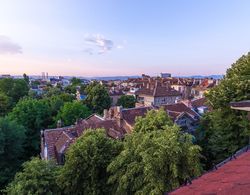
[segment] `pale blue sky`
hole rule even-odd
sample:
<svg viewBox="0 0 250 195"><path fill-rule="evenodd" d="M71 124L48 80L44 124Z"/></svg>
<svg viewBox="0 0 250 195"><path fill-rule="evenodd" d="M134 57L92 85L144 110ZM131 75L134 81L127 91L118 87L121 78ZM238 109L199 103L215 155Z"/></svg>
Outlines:
<svg viewBox="0 0 250 195"><path fill-rule="evenodd" d="M0 73L21 74L25 72L29 74L40 74L47 71L51 75L101 76L122 75L139 75L143 73L155 75L161 72L170 72L175 75L191 75L200 74L204 75L215 74L224 74L226 70L236 59L250 50L250 0L244 0L155 0L67 0L0 0Z"/></svg>

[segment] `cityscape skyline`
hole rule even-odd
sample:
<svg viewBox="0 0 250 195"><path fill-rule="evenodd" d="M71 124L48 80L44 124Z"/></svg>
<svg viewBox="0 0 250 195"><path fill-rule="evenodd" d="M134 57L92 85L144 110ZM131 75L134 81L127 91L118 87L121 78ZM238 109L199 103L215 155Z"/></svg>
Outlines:
<svg viewBox="0 0 250 195"><path fill-rule="evenodd" d="M209 1L201 2L194 0L186 2L174 1L159 1L155 2L135 1L120 2L112 0L106 1L54 1L8 0L1 0L0 15L0 74L20 75L24 73L31 75L39 75L46 70L51 75L69 75L90 77L99 76L112 76L137 75L141 73L155 75L161 72L169 72L177 76L203 75L224 74L234 61L249 50L250 41L249 37L250 27L246 25L250 18L249 8L250 2L245 0L241 1Z"/></svg>

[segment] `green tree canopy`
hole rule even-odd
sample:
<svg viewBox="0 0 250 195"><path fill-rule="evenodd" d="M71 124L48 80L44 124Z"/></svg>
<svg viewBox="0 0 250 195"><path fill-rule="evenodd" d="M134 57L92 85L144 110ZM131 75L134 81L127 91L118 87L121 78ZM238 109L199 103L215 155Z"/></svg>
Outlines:
<svg viewBox="0 0 250 195"><path fill-rule="evenodd" d="M60 88L51 86L52 87L47 87L44 94L43 93L43 97L45 97L58 96L62 94L63 92Z"/></svg>
<svg viewBox="0 0 250 195"><path fill-rule="evenodd" d="M159 124L155 124L151 126L152 130L143 126L137 125L140 130L133 131L131 135L127 135L124 142L124 149L111 163L108 167L108 171L111 175L108 182L113 186L113 194L162 194L175 188L191 177L199 175L200 171L199 157L200 147L192 144L192 136L187 134L180 133L178 127L176 126L163 125L161 119ZM144 122L150 124L152 112L150 112L145 118ZM154 113L156 118L161 118L162 112ZM142 119L138 119L137 123L140 123Z"/></svg>
<svg viewBox="0 0 250 195"><path fill-rule="evenodd" d="M0 93L4 94L10 98L11 102L11 106L13 107L19 100L21 98L28 95L29 90L29 86L28 85L24 79L20 79L4 78L5 79L0 79Z"/></svg>
<svg viewBox="0 0 250 195"><path fill-rule="evenodd" d="M2 189L12 178L15 174L15 173L19 168L22 162L23 146L23 145L25 138L25 131L24 127L20 126L16 122L12 121L7 118L0 118L0 171L0 189Z"/></svg>
<svg viewBox="0 0 250 195"><path fill-rule="evenodd" d="M35 194L39 195L41 194L45 195L60 194L59 188L57 184L56 183L56 179L58 172L59 168L54 162L41 160L38 158L32 158L32 160L28 161L23 164L23 169L22 171L17 173L14 179L7 187L5 191L6 193L11 195L15 194L26 195L31 195Z"/></svg>
<svg viewBox="0 0 250 195"><path fill-rule="evenodd" d="M56 118L58 120L62 120L62 121L65 126L72 125L77 121L75 120L81 119L79 118L84 118L88 117L91 113L87 106L77 101L73 101L75 102L69 102L65 103L63 107L62 106Z"/></svg>
<svg viewBox="0 0 250 195"><path fill-rule="evenodd" d="M10 119L16 121L27 129L26 134L25 148L26 154L26 158L28 158L36 154L39 154L40 149L40 132L42 129L46 129L52 122L51 118L49 105L47 104L42 100L33 99L29 98L25 98L25 99L20 100L14 108L9 114Z"/></svg>
<svg viewBox="0 0 250 195"><path fill-rule="evenodd" d="M10 109L11 104L10 99L8 96L1 92L0 93L0 116L5 116L7 114Z"/></svg>
<svg viewBox="0 0 250 195"><path fill-rule="evenodd" d="M249 122L246 117L247 113L243 111L232 110L230 107L230 102L234 101L238 101L250 99L250 53L246 54L248 55L244 55L238 60L227 70L227 74L225 76L221 81L219 85L209 91L206 95L208 102L213 109L213 111L205 115L201 123L200 128L198 132L198 137L199 143L203 149L203 154L206 158L205 162L206 168L210 168L214 164L218 163L234 153L237 150L247 144L248 137L250 134L250 126Z"/></svg>
<svg viewBox="0 0 250 195"><path fill-rule="evenodd" d="M82 84L81 79L74 77L71 79L71 85L76 86L81 84L81 82Z"/></svg>
<svg viewBox="0 0 250 195"><path fill-rule="evenodd" d="M44 98L44 101L49 105L51 114L51 117L55 117L63 106L65 104L63 103L72 102L74 100L74 96L71 95L66 93L63 93L59 95L53 95L50 97Z"/></svg>
<svg viewBox="0 0 250 195"><path fill-rule="evenodd" d="M106 89L103 85L96 83L90 83L92 84L88 85L85 91L86 91L87 97L85 101L87 105L92 111L97 113L102 114L102 113L104 109L108 109L111 105L111 99Z"/></svg>
<svg viewBox="0 0 250 195"><path fill-rule="evenodd" d="M29 77L25 72L23 75L23 78L28 85L29 85Z"/></svg>
<svg viewBox="0 0 250 195"><path fill-rule="evenodd" d="M65 194L110 194L111 186L107 185L108 175L106 169L109 164L113 159L114 157L118 155L120 151L122 146L120 141L114 140L106 136L105 130L101 129L97 129L95 130L89 130L85 133L71 146L66 154L66 162L62 169L58 182Z"/></svg>
<svg viewBox="0 0 250 195"><path fill-rule="evenodd" d="M117 106L121 106L125 108L131 108L135 107L136 100L134 96L128 95L123 95L118 99L117 104Z"/></svg>
<svg viewBox="0 0 250 195"><path fill-rule="evenodd" d="M172 126L174 125L173 121L169 118L165 111L162 108L158 110L152 110L148 111L145 117L137 117L135 125L133 129L133 131L138 132L148 132L158 130L165 130L167 126Z"/></svg>

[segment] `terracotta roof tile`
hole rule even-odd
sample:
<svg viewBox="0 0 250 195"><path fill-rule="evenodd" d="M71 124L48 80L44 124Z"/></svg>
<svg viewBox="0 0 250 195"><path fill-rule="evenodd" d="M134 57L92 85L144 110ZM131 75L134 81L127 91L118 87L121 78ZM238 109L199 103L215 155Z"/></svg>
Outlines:
<svg viewBox="0 0 250 195"><path fill-rule="evenodd" d="M181 101L180 103L172 104L164 105L160 106L163 107L165 111L166 110L168 112L175 112L179 113L184 112L188 113L192 118L199 118L199 115L194 111L183 103Z"/></svg>
<svg viewBox="0 0 250 195"><path fill-rule="evenodd" d="M203 98L195 99L191 101L191 103L192 107L197 108L203 106L205 106L206 102L206 98L204 96Z"/></svg>
<svg viewBox="0 0 250 195"><path fill-rule="evenodd" d="M97 123L104 120L102 117L96 114L93 114L84 120L88 123Z"/></svg>
<svg viewBox="0 0 250 195"><path fill-rule="evenodd" d="M192 181L192 184L185 186L181 187L178 189L170 193L172 195L197 195L206 194L229 195L229 194L236 195L246 195L250 194L250 151L243 153L236 158L228 162L220 167L216 170L207 173L196 179Z"/></svg>
<svg viewBox="0 0 250 195"><path fill-rule="evenodd" d="M180 92L176 91L176 90L166 86L162 86L160 83L156 82L152 88L152 86L146 87L144 87L140 89L136 92L136 95L144 95L156 97L174 96L179 96L181 95Z"/></svg>
<svg viewBox="0 0 250 195"><path fill-rule="evenodd" d="M58 153L62 153L66 150L70 143L71 144L73 142L74 138L67 134L67 132L63 131L62 135L61 133L58 139L55 144L56 152Z"/></svg>
<svg viewBox="0 0 250 195"><path fill-rule="evenodd" d="M154 108L152 107L138 107L138 108L122 109L122 116L124 120L126 120L127 123L132 126L136 123L135 122L136 117L141 116L142 116L142 117L146 115L147 111L151 110Z"/></svg>
<svg viewBox="0 0 250 195"><path fill-rule="evenodd" d="M74 126L62 128L44 130L44 141L47 146L48 150L48 157L49 159L53 158L58 160L59 161L57 158L59 153L64 153L67 148L77 139L77 137L81 136L85 129L92 129L103 128L105 129L108 136L113 138L116 139L121 139L123 138L126 131L119 124L117 120L99 120L96 122L92 121L93 117L97 119L93 116L86 120L82 120L80 121ZM92 118L91 120L88 119Z"/></svg>
<svg viewBox="0 0 250 195"><path fill-rule="evenodd" d="M63 127L65 128L61 128L46 130L44 130L44 139L47 146L48 152L48 156L49 160L50 158L54 158L56 153L55 146L56 143L62 133L67 130L68 131L72 129L72 127Z"/></svg>

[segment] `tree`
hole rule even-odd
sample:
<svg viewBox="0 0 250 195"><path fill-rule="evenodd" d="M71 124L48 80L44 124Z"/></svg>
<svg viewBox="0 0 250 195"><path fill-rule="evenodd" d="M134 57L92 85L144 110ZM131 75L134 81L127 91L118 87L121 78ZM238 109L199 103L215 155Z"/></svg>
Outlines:
<svg viewBox="0 0 250 195"><path fill-rule="evenodd" d="M24 72L23 77L23 78L28 85L29 85L29 76L27 76Z"/></svg>
<svg viewBox="0 0 250 195"><path fill-rule="evenodd" d="M68 86L64 88L64 91L69 94L76 94L76 86L70 85L68 85Z"/></svg>
<svg viewBox="0 0 250 195"><path fill-rule="evenodd" d="M40 86L40 81L36 80L32 81L31 82L31 86L34 87L38 87L39 84Z"/></svg>
<svg viewBox="0 0 250 195"><path fill-rule="evenodd" d="M6 95L1 92L0 93L0 116L5 116L8 112L10 109L10 103L11 105L10 101L10 98Z"/></svg>
<svg viewBox="0 0 250 195"><path fill-rule="evenodd" d="M250 126L249 122L246 117L247 113L243 111L238 111L230 109L230 102L250 99L250 53L246 54L248 55L244 55L238 60L227 70L227 74L225 76L221 81L219 85L209 91L206 95L208 102L212 108L213 111L205 115L202 121L197 135L199 143L203 149L203 154L205 157L205 165L208 170L212 165L217 163L223 160L232 154L240 148L247 144L248 137L250 134Z"/></svg>
<svg viewBox="0 0 250 195"><path fill-rule="evenodd" d="M74 84L69 85L66 87L65 87L64 91L70 94L76 94L78 88L78 90L79 90L81 94L84 94L85 93L86 85L84 84L79 83L81 84L76 84L72 85Z"/></svg>
<svg viewBox="0 0 250 195"><path fill-rule="evenodd" d="M114 157L118 155L121 150L122 144L120 141L111 139L106 136L105 130L101 129L94 130L88 130L71 146L66 154L66 160L65 164L62 169L59 177L58 182L65 194L110 194L111 186L107 184L108 176L106 169L109 164L113 159Z"/></svg>
<svg viewBox="0 0 250 195"><path fill-rule="evenodd" d="M134 96L128 95L123 95L118 99L117 104L117 106L121 106L125 108L131 108L135 107L136 99L135 100Z"/></svg>
<svg viewBox="0 0 250 195"><path fill-rule="evenodd" d="M63 93L58 96L62 101L63 99L64 104L66 102L72 102L75 98L76 97L72 95L67 93Z"/></svg>
<svg viewBox="0 0 250 195"><path fill-rule="evenodd" d="M74 77L71 79L71 85L76 86L81 84L81 82L82 84L81 79Z"/></svg>
<svg viewBox="0 0 250 195"><path fill-rule="evenodd" d="M158 110L152 110L148 111L145 117L137 117L135 125L133 131L136 132L144 132L144 133L157 130L163 130L167 129L164 127L168 126L172 127L174 125L173 121L169 118L165 111L162 108Z"/></svg>
<svg viewBox="0 0 250 195"><path fill-rule="evenodd" d="M186 181L186 180L199 175L201 170L199 160L200 147L192 143L192 136L188 134L182 134L177 126L174 125L170 126L168 120L164 126L163 124L162 112L151 111L145 118L144 122L146 122L145 126L141 126L142 118L137 119L136 126L132 134L126 136L124 143L124 149L111 163L108 167L108 171L111 175L108 182L113 186L113 194L162 194L179 186ZM145 128L146 124L150 124L152 121L155 123L150 128ZM152 113L157 118L155 122L152 120ZM158 125L156 121L160 123Z"/></svg>
<svg viewBox="0 0 250 195"><path fill-rule="evenodd" d="M10 98L10 102L12 107L23 97L28 95L29 90L29 86L28 85L25 81L24 79L20 79L4 78L5 79L0 79L0 92L4 94Z"/></svg>
<svg viewBox="0 0 250 195"><path fill-rule="evenodd" d="M111 105L111 99L106 89L103 85L96 83L91 83L93 84L88 85L86 89L86 91L87 97L85 101L87 105L93 112L98 112L96 113L102 114L102 113L104 109L108 109Z"/></svg>
<svg viewBox="0 0 250 195"><path fill-rule="evenodd" d="M72 102L74 98L73 96L65 93L63 93L59 95L53 95L50 97L45 98L44 101L49 105L51 114L51 117L56 117L56 116L62 107L63 107L64 103L68 102Z"/></svg>
<svg viewBox="0 0 250 195"><path fill-rule="evenodd" d="M79 89L81 93L84 93L84 91L86 87L86 85L82 84L82 83L81 79L74 77L71 79L71 84L64 88L66 89L64 89L65 91L66 92L70 94L76 94L77 88Z"/></svg>
<svg viewBox="0 0 250 195"><path fill-rule="evenodd" d="M23 146L23 145L25 138L25 131L24 127L21 126L7 118L0 118L0 171L0 189L2 189L14 176L16 172L19 168L22 162Z"/></svg>
<svg viewBox="0 0 250 195"><path fill-rule="evenodd" d="M17 173L14 179L7 187L5 191L6 193L11 195L14 194L49 194L60 194L60 190L57 184L56 183L56 178L60 167L55 164L54 162L41 160L38 158L32 158L31 160L24 163L23 165L23 169L22 171Z"/></svg>
<svg viewBox="0 0 250 195"><path fill-rule="evenodd" d="M47 88L44 94L42 95L45 97L57 96L58 94L58 96L62 94L63 93L61 89L56 87L47 87Z"/></svg>
<svg viewBox="0 0 250 195"><path fill-rule="evenodd" d="M21 100L20 100L14 108L9 114L10 119L15 121L26 128L27 129L26 134L25 149L26 159L34 155L39 154L40 149L40 132L42 129L46 129L53 121L52 121L50 113L50 109L48 105L44 100L41 100L26 98Z"/></svg>
<svg viewBox="0 0 250 195"><path fill-rule="evenodd" d="M62 120L63 124L66 126L74 124L78 119L84 118L88 117L91 113L87 106L86 106L80 102L76 101L72 102L69 102L65 103L63 107L62 106L56 118L58 120Z"/></svg>

